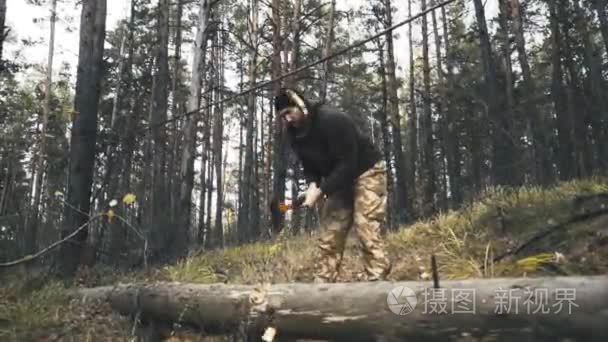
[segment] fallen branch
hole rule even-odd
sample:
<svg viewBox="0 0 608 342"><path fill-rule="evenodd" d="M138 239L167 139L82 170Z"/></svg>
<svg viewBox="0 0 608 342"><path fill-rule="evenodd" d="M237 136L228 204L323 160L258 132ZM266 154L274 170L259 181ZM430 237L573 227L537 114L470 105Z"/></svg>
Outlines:
<svg viewBox="0 0 608 342"><path fill-rule="evenodd" d="M294 338L348 341L370 341L374 340L397 341L409 340L440 341L458 340L468 336L504 340L554 341L567 339L571 341L608 341L608 276L587 276L581 277L476 279L459 281L443 281L441 289L433 289L433 281L425 281L318 284L295 283L270 285L261 288L250 285L160 283L152 284L126 284L109 287L75 290L84 302L93 299L106 299L113 309L124 315L139 316L145 324L170 324L179 322L181 326L193 327L206 334L231 334L246 325L249 331L262 332L275 329L278 338Z"/></svg>
<svg viewBox="0 0 608 342"><path fill-rule="evenodd" d="M493 261L495 263L503 259L508 256L518 254L531 245L540 240L551 234L556 232L572 224L581 222L602 216L608 214L608 208L605 209L597 210L589 212L585 212L581 214L577 214L566 221L561 223L550 225L546 228L533 236L528 240L515 249L508 252L502 254L494 258Z"/></svg>
<svg viewBox="0 0 608 342"><path fill-rule="evenodd" d="M31 255L27 255L20 259L4 263L0 263L0 267L9 267L13 266L33 260L49 252L62 244L66 242L75 236L84 229L90 224L92 220L104 216L101 214L91 218L73 232L64 238L54 243L42 250L36 253Z"/></svg>

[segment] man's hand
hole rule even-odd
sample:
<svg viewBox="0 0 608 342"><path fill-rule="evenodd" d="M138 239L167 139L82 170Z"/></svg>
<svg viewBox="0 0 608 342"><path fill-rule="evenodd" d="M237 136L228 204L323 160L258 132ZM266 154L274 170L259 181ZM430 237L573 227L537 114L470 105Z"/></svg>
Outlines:
<svg viewBox="0 0 608 342"><path fill-rule="evenodd" d="M322 193L320 189L315 182L311 182L307 190L304 195L305 197L304 201L301 205L307 207L312 207L319 199L321 197Z"/></svg>

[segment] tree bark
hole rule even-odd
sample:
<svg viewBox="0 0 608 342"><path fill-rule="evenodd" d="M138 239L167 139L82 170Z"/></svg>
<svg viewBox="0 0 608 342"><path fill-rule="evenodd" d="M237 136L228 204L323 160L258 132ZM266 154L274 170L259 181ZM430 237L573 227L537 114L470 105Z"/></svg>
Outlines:
<svg viewBox="0 0 608 342"><path fill-rule="evenodd" d="M95 147L97 134L98 106L102 68L103 47L105 38L106 0L84 0L82 6L78 67L72 124L69 160L69 167L67 203L71 205L65 207L64 222L61 234L63 239L87 221L90 207L90 200L95 160ZM67 276L72 276L76 271L80 261L81 253L88 234L88 229L84 229L75 236L73 243L62 244L59 254L59 271Z"/></svg>
<svg viewBox="0 0 608 342"><path fill-rule="evenodd" d="M608 337L605 313L608 309L608 278L604 276L579 276L581 277L476 279L442 282L439 289L434 289L431 281L316 284L295 283L270 285L266 287L251 285L159 283L153 284L126 284L109 287L77 290L75 296L84 297L83 302L107 299L113 309L126 316L140 313L143 321L167 323L177 322L200 329L209 334L226 334L241 328L262 333L267 327L273 327L280 338L295 338L355 341L386 340L458 341L467 336L480 339L552 341L566 339L581 341L605 341Z"/></svg>

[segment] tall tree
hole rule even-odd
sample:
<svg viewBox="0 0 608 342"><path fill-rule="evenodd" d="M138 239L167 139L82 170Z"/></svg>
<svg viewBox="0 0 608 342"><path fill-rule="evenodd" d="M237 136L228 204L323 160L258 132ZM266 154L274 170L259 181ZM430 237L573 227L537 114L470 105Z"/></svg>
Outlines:
<svg viewBox="0 0 608 342"><path fill-rule="evenodd" d="M326 38L323 49L323 58L326 58L331 52L332 45L334 40L334 32L335 12L336 0L331 0L328 19L327 23ZM326 100L327 89L330 76L331 63L330 60L326 60L323 64L323 69L322 73L323 81L320 92L320 101L323 102Z"/></svg>
<svg viewBox="0 0 608 342"><path fill-rule="evenodd" d="M280 119L277 115L273 115L275 110L271 111L273 137L271 145L273 148L272 158L273 162L273 199L279 202L283 202L285 198L286 159L285 156L285 136L282 129ZM283 50L283 42L281 34L281 2L278 0L272 0L272 40L271 75L271 79L275 80L272 86L274 96L279 94L281 87L281 83L278 79L282 73L281 53ZM282 219L279 224L283 224Z"/></svg>
<svg viewBox="0 0 608 342"><path fill-rule="evenodd" d="M424 146L423 157L423 165L422 169L424 173L423 208L422 213L426 216L431 215L436 209L435 195L436 193L436 178L434 158L434 148L433 121L431 103L431 82L429 56L428 29L427 15L422 16L422 34L423 56L423 113L421 134L423 137ZM426 0L421 0L421 10L426 12L427 6Z"/></svg>
<svg viewBox="0 0 608 342"><path fill-rule="evenodd" d="M5 21L7 9L7 0L0 0L0 71L4 70L3 69L2 56L3 58L3 44L5 39L8 32L5 33Z"/></svg>
<svg viewBox="0 0 608 342"><path fill-rule="evenodd" d="M548 1L550 16L551 40L552 50L551 54L552 58L552 74L551 93L554 103L554 109L556 113L559 149L559 174L561 180L568 180L575 176L573 167L574 161L574 151L571 136L572 123L565 99L565 92L563 80L562 61L562 40L561 36L556 2L552 1Z"/></svg>
<svg viewBox="0 0 608 342"><path fill-rule="evenodd" d="M181 183L179 199L179 207L180 212L177 217L179 230L177 240L179 242L177 248L184 248L189 227L192 207L192 201L191 197L194 184L194 163L196 148L196 133L199 115L190 115L186 119L183 131L184 141L182 147L180 174ZM198 22L196 36L194 43L192 55L192 73L189 86L189 94L187 104L187 112L193 112L197 110L201 107L201 101L202 73L204 73L206 49L208 37L208 26L210 6L208 0L199 0Z"/></svg>
<svg viewBox="0 0 608 342"><path fill-rule="evenodd" d="M243 171L243 179L241 184L242 196L242 201L238 213L239 235L239 242L245 242L255 236L256 231L251 229L250 223L252 208L252 196L255 189L255 180L253 176L253 161L254 157L253 153L254 135L254 123L257 98L255 92L248 93L247 116L245 119L245 157ZM257 81L258 67L258 62L259 36L258 31L259 27L258 20L259 4L258 0L250 0L250 18L248 21L248 42L249 50L248 75L249 87L253 87Z"/></svg>
<svg viewBox="0 0 608 342"><path fill-rule="evenodd" d="M543 185L549 184L552 180L552 169L551 152L549 144L548 133L544 128L547 124L543 117L541 112L533 98L524 99L524 107L531 127L533 142L534 175L533 176L535 181ZM512 29L522 75L525 92L529 97L536 95L536 86L535 81L532 75L526 47L523 24L524 22L524 14L519 0L512 0L510 4L512 19Z"/></svg>
<svg viewBox="0 0 608 342"><path fill-rule="evenodd" d="M97 133L98 105L99 98L105 35L106 7L106 0L83 0L81 16L78 67L72 124L69 158L69 173L67 191L67 202L70 206L65 206L64 221L61 237L66 237L87 222L90 205L95 157L95 146ZM73 239L73 243L61 244L59 258L59 269L65 275L73 275L79 264L82 250L87 239L88 229L82 229Z"/></svg>
<svg viewBox="0 0 608 342"><path fill-rule="evenodd" d="M495 63L486 22L485 11L482 0L474 0L475 9L481 54L481 62L484 74L485 86L484 99L491 125L492 152L492 173L495 183L499 185L512 185L516 180L517 168L515 164L513 147L514 145L514 138L511 134L511 124L512 119L507 113L499 107L499 101L498 82Z"/></svg>
<svg viewBox="0 0 608 342"><path fill-rule="evenodd" d="M47 158L46 150L47 140L47 132L48 120L51 108L51 91L53 68L53 63L55 39L55 26L56 18L57 0L52 0L51 5L50 30L49 44L45 84L45 95L44 99L38 152L37 154L33 184L34 186L32 210L28 230L28 236L26 240L26 246L25 253L30 254L34 252L36 247L38 224L39 226L40 202L43 186L43 181L46 168L45 161Z"/></svg>
<svg viewBox="0 0 608 342"><path fill-rule="evenodd" d="M601 58L592 40L591 33L588 26L589 20L580 5L579 0L573 1L575 26L576 30L581 36L583 43L583 59L585 66L588 71L588 77L591 91L584 94L584 96L589 98L589 122L592 126L593 138L596 148L596 164L592 166L594 169L600 167L604 169L608 166L608 149L606 145L607 138L604 126L606 118L608 118L608 110L606 107L604 81L602 77L602 73ZM586 130L578 134L585 134Z"/></svg>
<svg viewBox="0 0 608 342"><path fill-rule="evenodd" d="M167 117L169 77L168 56L169 34L169 0L159 0L157 11L158 44L156 46L156 57L150 108L149 117L151 132L149 141L152 164L149 169L151 173L150 195L149 204L150 202L149 222L152 233L151 246L153 253L157 253L169 246L176 233L175 231L168 230L167 217L163 212L169 207L167 190L165 162L167 156L166 145L166 127L164 123Z"/></svg>
<svg viewBox="0 0 608 342"><path fill-rule="evenodd" d="M418 130L419 132L416 97L416 91L414 49L412 22L408 22L408 29L409 63L409 101L410 109L408 115L408 146L407 150L409 154L408 162L406 186L408 187L409 201L412 202L410 215L412 219L418 216L414 208L415 199L417 198L416 179L416 172L418 161ZM408 0L408 15L412 17L412 4L413 0Z"/></svg>
<svg viewBox="0 0 608 342"><path fill-rule="evenodd" d="M385 36L387 45L386 68L388 85L389 107L393 136L393 140L395 160L396 192L395 202L397 216L396 219L399 225L408 221L411 210L408 199L406 179L406 163L403 150L401 122L401 118L399 106L398 88L399 86L397 82L395 62L393 32L389 31ZM383 23L385 28L393 26L391 0L383 0L384 8L384 14Z"/></svg>
<svg viewBox="0 0 608 342"><path fill-rule="evenodd" d="M451 204L455 207L461 204L463 197L461 167L460 141L458 133L458 123L457 112L449 99L448 101L449 106L446 110L446 122L447 130L444 143L446 145L448 176L450 184ZM455 87L453 65L454 63L451 48L447 15L445 6L441 7L443 35L444 37L444 47L446 59L446 72L445 76L446 82L446 91L443 95L451 100Z"/></svg>

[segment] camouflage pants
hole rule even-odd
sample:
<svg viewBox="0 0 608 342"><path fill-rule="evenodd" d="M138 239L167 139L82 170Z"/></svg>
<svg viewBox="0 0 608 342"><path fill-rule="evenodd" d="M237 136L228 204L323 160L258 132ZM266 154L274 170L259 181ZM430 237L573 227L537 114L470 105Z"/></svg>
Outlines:
<svg viewBox="0 0 608 342"><path fill-rule="evenodd" d="M348 209L330 197L324 200L320 212L320 220L321 230L316 258L315 273L315 282L335 282L340 269L347 236L351 228L355 230L363 256L365 280L373 280L384 279L390 270L390 262L385 254L383 241L380 235L380 229L385 220L387 202L386 183L386 170L385 163L381 161L365 172L359 177L355 185L353 209Z"/></svg>

